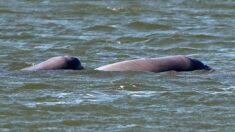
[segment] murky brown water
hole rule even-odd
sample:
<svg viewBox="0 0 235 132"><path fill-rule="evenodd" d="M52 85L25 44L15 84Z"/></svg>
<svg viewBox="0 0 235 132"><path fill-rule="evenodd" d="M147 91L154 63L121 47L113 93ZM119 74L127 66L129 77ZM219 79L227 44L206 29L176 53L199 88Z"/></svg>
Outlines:
<svg viewBox="0 0 235 132"><path fill-rule="evenodd" d="M235 66L235 1L231 0L160 0L156 1L152 0L145 1L137 0L99 0L95 1L57 0L0 0L0 125L0 131L235 131ZM187 55L202 61L216 70L209 72L204 71L184 72L179 73L169 72L156 74L145 72L103 72L91 70L99 66L119 61L147 57L158 57L178 54ZM19 69L58 55L69 55L79 57L86 68L84 71L46 71L34 73L18 72Z"/></svg>

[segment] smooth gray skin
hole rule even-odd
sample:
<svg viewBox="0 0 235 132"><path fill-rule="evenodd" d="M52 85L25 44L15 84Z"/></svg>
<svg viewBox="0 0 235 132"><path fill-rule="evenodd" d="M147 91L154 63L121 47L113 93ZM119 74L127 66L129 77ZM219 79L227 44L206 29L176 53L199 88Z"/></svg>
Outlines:
<svg viewBox="0 0 235 132"><path fill-rule="evenodd" d="M60 56L56 57L53 57L45 61L40 63L33 66L31 66L20 70L27 71L31 71L48 70L56 70L60 69L71 70L79 70L83 69L83 65L82 67L80 60L79 59L75 57L65 56Z"/></svg>
<svg viewBox="0 0 235 132"><path fill-rule="evenodd" d="M145 71L158 73L156 72L172 71L170 70L177 71L188 71L199 70L203 69L207 70L211 69L209 67L205 65L201 62L195 59L192 59L185 56L179 55L177 56L172 56L157 58L149 58L132 60L124 61L111 64L103 66L96 68L96 70L107 71Z"/></svg>
<svg viewBox="0 0 235 132"><path fill-rule="evenodd" d="M176 56L172 56L157 58L149 58L132 60L124 61L111 64L99 67L94 70L107 71L140 71L156 72L172 71L170 70L179 71L189 71L205 69L206 70L210 70L210 68L199 61L195 59L192 59L185 56L180 55ZM22 69L24 71L30 71L49 70L67 69L72 70L79 70L84 69L79 59L75 57L64 56L60 56L58 57L54 57L36 65L32 66Z"/></svg>

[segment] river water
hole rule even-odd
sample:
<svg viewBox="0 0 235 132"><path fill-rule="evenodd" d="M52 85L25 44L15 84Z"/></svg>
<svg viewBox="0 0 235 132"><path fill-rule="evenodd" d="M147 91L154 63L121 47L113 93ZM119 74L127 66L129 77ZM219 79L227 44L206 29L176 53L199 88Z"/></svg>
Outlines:
<svg viewBox="0 0 235 132"><path fill-rule="evenodd" d="M113 0L0 0L0 131L113 131L224 131L235 131L235 126L235 4L235 0ZM159 57L179 54L189 56L200 60L214 69L213 71L173 72L156 73L142 72L100 72L93 69L102 65L120 61L148 57ZM82 71L46 71L30 73L18 71L20 69L45 60L51 57L61 55L69 55L79 57L86 69Z"/></svg>

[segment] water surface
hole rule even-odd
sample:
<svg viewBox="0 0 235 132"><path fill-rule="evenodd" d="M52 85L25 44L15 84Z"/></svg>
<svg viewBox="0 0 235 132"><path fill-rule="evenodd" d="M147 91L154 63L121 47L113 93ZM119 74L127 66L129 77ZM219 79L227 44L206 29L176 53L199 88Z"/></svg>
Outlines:
<svg viewBox="0 0 235 132"><path fill-rule="evenodd" d="M146 1L136 0L99 0L95 1L89 0L66 0L0 0L0 7L0 95L0 131L7 131L231 131L235 130L235 84L234 80L235 76L235 2L231 0L171 0ZM103 72L91 70L99 66L119 61L148 57L159 57L179 54L189 56L200 60L212 67L215 71L172 72L168 72L156 74L147 72ZM18 71L20 69L57 55L69 55L79 57L86 68L84 71L47 71L31 73Z"/></svg>

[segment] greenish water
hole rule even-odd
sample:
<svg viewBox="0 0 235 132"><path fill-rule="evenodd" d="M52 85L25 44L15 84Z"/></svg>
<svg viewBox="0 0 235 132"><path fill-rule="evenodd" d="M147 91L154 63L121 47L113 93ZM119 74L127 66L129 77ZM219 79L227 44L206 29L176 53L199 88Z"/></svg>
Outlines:
<svg viewBox="0 0 235 132"><path fill-rule="evenodd" d="M95 0L87 0L0 0L0 125L0 131L136 131L235 131L235 125L235 28L235 1L231 0L155 0L142 1L138 0ZM200 60L212 67L216 71L198 71L177 73L173 72L168 72L156 74L145 72L103 72L91 70L102 65L125 60L147 57L159 57L179 54L186 55ZM20 69L57 55L69 55L79 57L86 69L82 71L47 71L32 73L17 71Z"/></svg>

